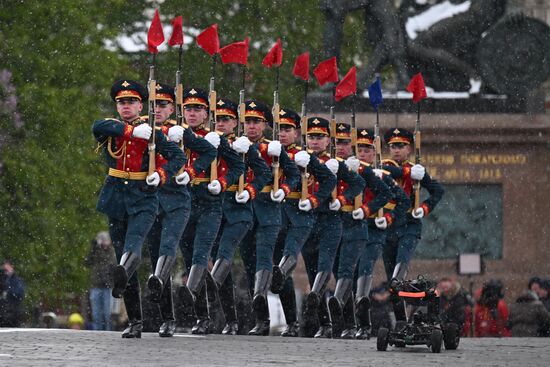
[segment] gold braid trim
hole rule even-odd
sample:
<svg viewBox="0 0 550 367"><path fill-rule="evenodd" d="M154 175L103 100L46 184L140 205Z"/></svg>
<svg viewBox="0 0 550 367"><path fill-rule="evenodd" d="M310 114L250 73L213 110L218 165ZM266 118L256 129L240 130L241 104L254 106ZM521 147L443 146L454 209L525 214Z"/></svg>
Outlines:
<svg viewBox="0 0 550 367"><path fill-rule="evenodd" d="M126 152L126 142L125 140L123 144L117 151L113 152L112 149L112 137L108 137L108 151L111 157L115 159L119 159L125 156Z"/></svg>

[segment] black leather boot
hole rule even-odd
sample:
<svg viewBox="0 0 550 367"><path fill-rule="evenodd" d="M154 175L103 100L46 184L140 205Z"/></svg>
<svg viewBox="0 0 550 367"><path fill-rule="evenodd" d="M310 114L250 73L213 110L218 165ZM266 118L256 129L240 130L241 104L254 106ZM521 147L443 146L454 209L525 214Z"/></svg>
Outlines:
<svg viewBox="0 0 550 367"><path fill-rule="evenodd" d="M322 300L319 305L318 314L320 326L317 332L314 336L314 338L333 338L332 325L330 319L329 313L326 300L324 296L324 291L321 300Z"/></svg>
<svg viewBox="0 0 550 367"><path fill-rule="evenodd" d="M137 269L139 265L140 261L138 254L131 252L125 252L122 256L118 266L116 266L113 272L113 286L112 293L113 297L118 298L122 297L126 288L129 279Z"/></svg>
<svg viewBox="0 0 550 367"><path fill-rule="evenodd" d="M341 339L355 339L355 335L357 331L355 320L354 307L354 296L349 296L343 308L344 328L341 334Z"/></svg>
<svg viewBox="0 0 550 367"><path fill-rule="evenodd" d="M216 260L211 272L211 275L216 284L219 289L223 283L224 283L229 273L231 272L232 262L224 258L220 258Z"/></svg>
<svg viewBox="0 0 550 367"><path fill-rule="evenodd" d="M159 337L171 337L174 335L176 327L173 304L171 282L171 277L168 277L167 281L165 284L161 299L159 305L160 313L162 317L163 322L159 329Z"/></svg>
<svg viewBox="0 0 550 367"><path fill-rule="evenodd" d="M142 319L142 313L140 291L140 286L138 281L132 281L127 286L123 296L129 322L127 327L122 334L122 338L141 338L142 328L143 330Z"/></svg>
<svg viewBox="0 0 550 367"><path fill-rule="evenodd" d="M228 275L218 291L223 312L226 320L226 324L222 332L223 335L237 335L239 329L237 319L237 315L235 305L235 299L233 282L232 277Z"/></svg>
<svg viewBox="0 0 550 367"><path fill-rule="evenodd" d="M194 305L196 314L197 320L196 324L192 328L191 333L197 335L205 335L209 333L210 329L210 320L208 310L206 290L206 287L202 287L202 288L196 296Z"/></svg>
<svg viewBox="0 0 550 367"><path fill-rule="evenodd" d="M339 338L344 328L343 307L349 297L351 293L352 285L352 279L338 279L336 286L335 292L334 296L330 297L328 304L332 327L332 333L334 338Z"/></svg>
<svg viewBox="0 0 550 367"><path fill-rule="evenodd" d="M254 296L252 304L253 311L255 312L256 318L256 323L254 328L249 331L249 335L264 336L269 335L270 327L269 310L267 297L267 293L271 283L271 277L272 273L269 271L264 269L256 272L255 277Z"/></svg>
<svg viewBox="0 0 550 367"><path fill-rule="evenodd" d="M370 339L372 325L371 324L370 309L371 305L370 298L370 292L372 285L373 276L365 276L358 277L357 283L356 302L356 317L359 327L355 336L358 339Z"/></svg>
<svg viewBox="0 0 550 367"><path fill-rule="evenodd" d="M306 295L304 303L303 315L304 331L305 335L310 337L316 334L314 329L311 336L309 332L314 325L318 325L318 314L321 301L321 296L323 298L327 283L330 279L330 272L320 272L316 275L311 292Z"/></svg>
<svg viewBox="0 0 550 367"><path fill-rule="evenodd" d="M275 294L279 294L283 290L287 277L291 276L292 271L296 268L297 260L294 256L284 256L281 260L278 265L273 265L273 273L271 287L271 291Z"/></svg>
<svg viewBox="0 0 550 367"><path fill-rule="evenodd" d="M163 255L158 258L154 274L151 274L148 279L147 284L150 291L150 297L151 301L156 303L160 302L163 292L165 285L170 277L171 271L173 266L175 262L175 257L171 256L167 256Z"/></svg>
<svg viewBox="0 0 550 367"><path fill-rule="evenodd" d="M298 337L299 335L299 323L297 321L287 325L280 335L283 337Z"/></svg>

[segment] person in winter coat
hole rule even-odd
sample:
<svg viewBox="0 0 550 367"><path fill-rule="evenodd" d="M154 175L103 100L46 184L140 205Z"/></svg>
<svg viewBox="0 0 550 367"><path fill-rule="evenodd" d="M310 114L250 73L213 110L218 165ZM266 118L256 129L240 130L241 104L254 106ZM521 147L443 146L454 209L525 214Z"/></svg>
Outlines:
<svg viewBox="0 0 550 367"><path fill-rule="evenodd" d="M547 328L550 324L550 315L540 300L531 292L524 292L516 301L516 303L511 305L508 324L513 337L535 337L539 335L539 330Z"/></svg>
<svg viewBox="0 0 550 367"><path fill-rule="evenodd" d="M498 280L489 280L483 287L480 299L475 306L475 337L496 337L511 336L509 329L507 328L508 314L508 308L506 304L503 300L504 295L502 282Z"/></svg>

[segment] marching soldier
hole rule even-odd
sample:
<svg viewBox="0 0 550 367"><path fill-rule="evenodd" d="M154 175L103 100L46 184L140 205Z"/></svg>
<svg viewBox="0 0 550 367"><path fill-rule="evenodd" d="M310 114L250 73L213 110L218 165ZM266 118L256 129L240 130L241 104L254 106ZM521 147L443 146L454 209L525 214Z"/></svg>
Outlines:
<svg viewBox="0 0 550 367"><path fill-rule="evenodd" d="M369 237L360 257L356 273L355 319L354 316L352 299L350 298L344 307L344 316L346 328L342 333L342 338L349 338L366 339L370 337L371 326L370 309L370 292L372 285L372 278L374 266L382 251L382 247L385 242L385 229L394 224L399 226L404 223L406 211L410 205L410 200L398 184L389 176L389 172L374 169L377 175L381 175L384 182L391 190L391 201L386 205L384 214L380 217L374 212L367 218ZM372 132L366 129L358 129L357 140L358 151L357 155L360 160L372 166L375 162L375 155L374 136ZM368 186L363 193L363 205L369 205L375 196ZM355 331L355 320L356 320L359 328Z"/></svg>
<svg viewBox="0 0 550 367"><path fill-rule="evenodd" d="M335 176L346 183L347 187L341 195L328 201L325 205L321 205L315 210L316 220L310 236L303 248L302 253L312 291L305 297L304 320L304 328L306 336L310 336L310 329L316 327L317 321L321 324L314 337L332 338L332 329L324 296L327 284L329 280L336 255L337 249L342 237L342 222L340 211L343 204L354 199L363 189L365 184L363 179L356 173L349 170L343 160L331 158L327 150L330 143L329 136L330 136L329 121L320 117L309 117L307 131L307 146L319 160L324 163ZM318 186L316 182L313 194Z"/></svg>
<svg viewBox="0 0 550 367"><path fill-rule="evenodd" d="M148 175L149 165L148 141L154 131L149 124L143 123L139 116L142 109L142 101L148 98L148 93L141 84L130 80L119 80L114 83L111 89L111 98L115 101L120 120L111 118L95 121L93 125L93 133L99 144L98 148L103 147L109 169L97 203L97 210L107 215L109 223L109 229L119 264L114 271L114 279L113 296L117 298L123 297L128 315L130 325L123 331L122 338L140 338L142 329L142 317L139 280L136 275L141 256L141 247L156 217L159 200L157 193L157 187L179 178L176 174L185 162L185 156L176 144L169 142L160 130L154 132L156 141L155 148L167 161L164 165L155 169L154 173Z"/></svg>
<svg viewBox="0 0 550 367"><path fill-rule="evenodd" d="M295 189L299 181L300 174L298 169L282 148L279 141L269 141L263 137L263 132L267 125L272 123L272 113L266 105L256 100L245 101L245 134L249 140L253 142L255 147L270 167L275 156L278 158L282 172L278 190L274 192L271 185L266 185L259 193L253 192L256 198L253 202L255 221L254 225L241 244L241 253L250 284L254 284L253 299L253 308L256 318L256 325L248 334L253 335L268 335L270 323L267 293L271 285L274 248L281 225L281 203L289 193ZM249 170L247 181L252 178Z"/></svg>
<svg viewBox="0 0 550 367"><path fill-rule="evenodd" d="M159 212L148 237L149 248L152 265L154 272L149 278L147 284L150 291L151 301L159 303L159 309L163 322L159 330L159 336L164 337L172 337L175 331L175 323L170 274L176 258L176 249L188 221L191 209L191 200L187 185L179 185L174 182L161 186L158 193L159 197ZM155 122L165 135L170 136L172 141L179 143L183 139L184 146L201 154L191 166L194 172L202 172L209 168L210 164L216 155L216 149L208 142L192 133L188 127L177 126L176 121L168 119L174 111L174 88L165 84L158 83L156 93ZM162 155L157 154L156 164L159 168L166 162Z"/></svg>
<svg viewBox="0 0 550 367"><path fill-rule="evenodd" d="M339 158L346 159L345 164L351 171L356 172L365 180L366 185L365 190L373 195L368 203L361 202L359 207L355 209L353 201L347 201L343 203L342 209L343 234L339 250L339 261L334 265L337 282L334 296L330 298L328 304L331 317L333 337L341 337L344 329L343 309L348 300L352 301L353 278L355 267L369 237L368 225L365 219L374 214L390 200L390 191L386 184L376 175L372 168L352 155L353 151L350 125L339 122L336 126L336 153ZM338 196L342 195L347 183L339 180L338 187ZM350 335L348 330L343 336L347 339Z"/></svg>
<svg viewBox="0 0 550 367"><path fill-rule="evenodd" d="M300 130L301 119L297 113L288 109L280 109L280 141L288 155L300 169L306 169L312 183L316 181L318 185L317 192L306 195L304 200L300 191L294 191L289 194L282 206L282 228L275 249L274 260L278 265L273 265L273 277L271 287L272 293L279 294L287 325L280 336L287 337L298 337L299 327L296 314L296 303L294 285L292 277L292 273L297 263L298 256L312 229L315 220L313 212L320 205L326 205L336 184L336 178L326 166L315 156L295 144ZM298 184L298 188L303 186Z"/></svg>
<svg viewBox="0 0 550 367"><path fill-rule="evenodd" d="M414 251L421 237L422 224L421 219L429 214L441 200L444 190L441 184L430 177L422 165L410 163L408 159L412 151L413 134L407 130L402 128L391 128L384 135L384 139L389 148L391 159L383 161L384 169L390 171L392 176L400 185L411 200L411 205L414 201L413 181L418 181L428 192L430 196L415 209L412 204L408 211L406 223L401 226L393 225L388 229L383 254L384 265L388 280L394 285L405 279ZM404 303L393 296L395 318L399 321L406 321Z"/></svg>
<svg viewBox="0 0 550 367"><path fill-rule="evenodd" d="M253 224L253 214L252 201L256 192L260 192L272 179L271 171L255 147L245 136L237 137L234 132L238 124L237 115L237 106L233 101L226 99L219 99L216 108L216 115L217 119L216 130L224 134L235 151L244 157L246 172L251 171L253 180L244 182L243 191L239 192L239 188L236 184L228 187L224 194L223 205L223 218L219 233L216 250L213 256L215 261L211 274L213 279L216 284L225 316L226 324L222 332L225 335L236 335L238 331L238 325L235 307L233 280L231 274L231 269L235 251Z"/></svg>
<svg viewBox="0 0 550 367"><path fill-rule="evenodd" d="M188 291L185 303L195 305L195 311L197 318L197 323L192 329L192 334L206 334L209 330L209 320L208 309L205 305L206 293L205 280L210 253L218 232L222 217L222 198L220 194L237 181L240 175L244 173L244 164L240 157L229 145L227 139L216 132L210 132L205 126L208 115L208 95L204 90L197 88L189 88L184 91L183 102L185 120L194 133L205 138L209 142L218 149L217 179L213 179L210 172L199 173L195 172L191 178L191 184L192 210L188 225L180 242L180 247L184 256L189 275L186 287ZM188 164L193 164L200 154L195 151L189 151L190 159Z"/></svg>

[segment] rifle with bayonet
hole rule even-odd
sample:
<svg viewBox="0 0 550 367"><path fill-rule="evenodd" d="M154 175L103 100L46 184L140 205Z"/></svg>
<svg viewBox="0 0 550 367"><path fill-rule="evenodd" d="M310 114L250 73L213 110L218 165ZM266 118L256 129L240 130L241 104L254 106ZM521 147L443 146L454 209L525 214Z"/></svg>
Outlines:
<svg viewBox="0 0 550 367"><path fill-rule="evenodd" d="M211 132L215 132L216 116L216 109L217 95L215 89L215 78L213 75L210 79L209 90L209 109L208 118L209 128ZM212 161L210 169L210 182L217 180L217 158Z"/></svg>

